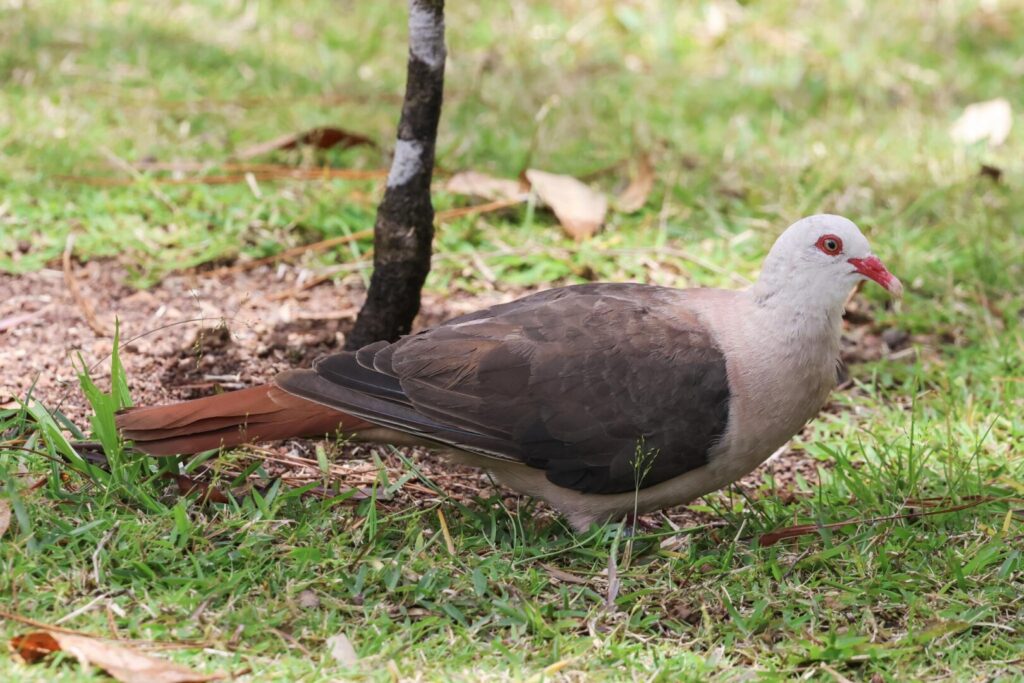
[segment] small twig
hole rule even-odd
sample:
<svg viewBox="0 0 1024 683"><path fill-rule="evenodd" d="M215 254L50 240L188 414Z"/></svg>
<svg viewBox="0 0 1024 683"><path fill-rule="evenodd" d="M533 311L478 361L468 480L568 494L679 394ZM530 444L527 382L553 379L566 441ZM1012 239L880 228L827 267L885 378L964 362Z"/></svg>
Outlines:
<svg viewBox="0 0 1024 683"><path fill-rule="evenodd" d="M101 585L101 581L99 569L99 555L105 545L111 538L116 531L120 524L120 520L118 520L110 528L97 545L92 555L93 573L94 581L97 586Z"/></svg>
<svg viewBox="0 0 1024 683"><path fill-rule="evenodd" d="M440 506L437 510L438 517L447 550L451 556L456 556L456 549L450 533L448 525L442 510L441 511Z"/></svg>
<svg viewBox="0 0 1024 683"><path fill-rule="evenodd" d="M474 215L496 211L514 206L525 202L525 197L515 197L513 198L502 199L467 207L462 207L440 211L435 214L435 222L439 223L449 221L463 216Z"/></svg>
<svg viewBox="0 0 1024 683"><path fill-rule="evenodd" d="M120 632L115 619L114 611L111 606L112 603L109 600L105 606L105 613L108 623L108 627L113 635L113 639L117 640L121 640Z"/></svg>
<svg viewBox="0 0 1024 683"><path fill-rule="evenodd" d="M190 623L198 623L200 618L208 608L213 599L213 596L209 596L204 599L192 614L190 615L189 620Z"/></svg>
<svg viewBox="0 0 1024 683"><path fill-rule="evenodd" d="M72 261L72 256L74 245L74 235L69 233L62 258L63 272L65 284L73 300L78 307L85 321L95 334L101 337L109 336L101 326L96 318L95 313L91 305L82 295L73 272Z"/></svg>
<svg viewBox="0 0 1024 683"><path fill-rule="evenodd" d="M100 151L113 166L120 168L132 176L131 181L123 184L129 184L145 180L144 176L130 164L118 156L111 150L104 146L100 146ZM176 215L180 212L177 205L165 194L156 187L150 187L152 193Z"/></svg>
<svg viewBox="0 0 1024 683"><path fill-rule="evenodd" d="M281 630L274 628L269 628L268 630L276 635L287 644L292 646L299 650L305 656L311 660L313 657L312 653L296 639L291 635Z"/></svg>
<svg viewBox="0 0 1024 683"><path fill-rule="evenodd" d="M605 607L608 611L613 611L620 587L620 581L617 571L617 549L613 547L609 554L607 570L608 582L606 594Z"/></svg>
<svg viewBox="0 0 1024 683"><path fill-rule="evenodd" d="M267 301L278 301L293 298L301 293L333 279L337 274L372 268L372 260L361 260L355 262L342 264L329 268L291 289L265 296ZM365 252L364 257L372 254L372 248Z"/></svg>
<svg viewBox="0 0 1024 683"><path fill-rule="evenodd" d="M806 524L787 527L764 534L758 540L758 546L767 547L773 545L786 538L792 538L819 532L824 529L835 529L850 525L871 525L879 523L951 513L970 509L988 503L1015 500L1010 497L992 497L976 499L967 503L940 509L934 509L918 512L881 516L870 518L853 518L838 522L823 524Z"/></svg>
<svg viewBox="0 0 1024 683"><path fill-rule="evenodd" d="M204 374L203 380L209 382L241 384L242 382L240 373L234 374Z"/></svg>
<svg viewBox="0 0 1024 683"><path fill-rule="evenodd" d="M797 565L811 553L814 547L815 546L810 546L793 561L790 566L783 575L781 580L786 581L793 573L796 569Z"/></svg>
<svg viewBox="0 0 1024 683"><path fill-rule="evenodd" d="M177 178L154 178L144 176L130 166L123 167L132 174L132 178L118 178L106 176L94 176L60 175L55 177L62 181L102 187L131 185L144 180L162 201L175 211L176 209L164 193L160 192L156 186L161 185L219 185L249 183L249 179L263 181L287 180L308 181L317 181L337 179L350 180L372 180L387 176L387 169L292 169L276 171L256 171L245 173Z"/></svg>
<svg viewBox="0 0 1024 683"><path fill-rule="evenodd" d="M373 236L374 231L371 227L345 235L331 238L317 242L288 249L277 254L232 266L221 268L207 272L203 275L210 277L216 277L246 271L267 264L290 258L308 252L318 252L332 247Z"/></svg>
<svg viewBox="0 0 1024 683"><path fill-rule="evenodd" d="M844 676L837 671L833 668L822 662L819 665L821 669L829 673L834 679L838 683L852 683L851 679Z"/></svg>
<svg viewBox="0 0 1024 683"><path fill-rule="evenodd" d="M259 187L258 182L254 174L250 172L244 174L245 180L251 192L256 199L262 199L262 193Z"/></svg>
<svg viewBox="0 0 1024 683"><path fill-rule="evenodd" d="M267 163L240 163L222 162L213 160L205 161L171 161L167 162L155 161L138 161L132 164L133 168L140 171L169 172L181 173L190 172L204 173L215 168L238 173L247 173L292 171L296 170L294 166L286 166L281 164Z"/></svg>
<svg viewBox="0 0 1024 683"><path fill-rule="evenodd" d="M247 271L260 266L288 259L309 252L315 253L337 246L373 236L375 232L371 227L342 236L335 237L305 245L294 247L273 255L235 265L208 271L202 275L209 277L220 277L224 275ZM522 199L505 199L469 207L465 207L437 212L434 220L439 223L449 221L462 216L491 212L522 203ZM281 294L273 295L269 300L278 300L288 298L295 293L314 287L331 276L320 276L302 286ZM363 253L364 260L371 255L372 251L369 250ZM362 261L358 267L363 267ZM260 174L251 174L257 177Z"/></svg>
<svg viewBox="0 0 1024 683"><path fill-rule="evenodd" d="M83 606L65 615L54 622L54 625L59 625L73 619L78 616L87 612L110 595L107 593L102 593Z"/></svg>

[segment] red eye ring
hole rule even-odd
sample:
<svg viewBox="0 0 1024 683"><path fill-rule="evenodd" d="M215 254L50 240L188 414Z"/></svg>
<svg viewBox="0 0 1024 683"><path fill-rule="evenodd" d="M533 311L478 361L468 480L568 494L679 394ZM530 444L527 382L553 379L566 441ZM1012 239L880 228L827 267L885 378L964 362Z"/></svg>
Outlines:
<svg viewBox="0 0 1024 683"><path fill-rule="evenodd" d="M833 256L839 254L843 249L843 242L837 235L827 234L820 237L816 244L817 248L827 255Z"/></svg>

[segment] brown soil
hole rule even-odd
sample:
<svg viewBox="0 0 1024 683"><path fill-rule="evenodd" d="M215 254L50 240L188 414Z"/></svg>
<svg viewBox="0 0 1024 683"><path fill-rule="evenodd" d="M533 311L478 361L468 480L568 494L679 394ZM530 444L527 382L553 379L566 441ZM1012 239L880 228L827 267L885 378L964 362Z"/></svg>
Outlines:
<svg viewBox="0 0 1024 683"><path fill-rule="evenodd" d="M80 307L68 292L62 271L48 270L17 276L0 273L0 407L31 394L49 408L58 408L86 432L90 410L78 386L75 367L80 354L101 387L107 378L115 317L120 324L123 360L136 404L162 403L265 383L282 369L308 366L316 356L342 349L345 332L353 322L363 294L361 281L328 282L304 291L296 289L296 281L310 274L290 266L270 266L228 275L190 274L170 277L149 290L139 291L126 285L124 269L112 262L93 262L73 268L82 297L90 303L106 336L98 336L86 323ZM477 470L450 466L427 452L415 452L415 460L425 476L456 499L466 502L496 494L493 482ZM819 463L796 451L786 449L739 483L749 493L762 487L765 474L771 471L784 496L792 496L797 473L814 483ZM435 324L447 318L524 294L520 291L476 293L426 294L418 327ZM293 483L321 480L318 468L298 459L315 459L314 445L302 439L255 450L256 457L272 457L277 464L267 469ZM337 465L331 471L350 487L369 486L377 475L370 447L349 445L332 454ZM393 498L394 505L416 505L437 497L414 479ZM388 469L389 481L396 481L406 469L400 458L380 447L376 453ZM684 509L669 512L673 523L683 526L709 522L709 517ZM512 510L523 503L504 490L501 495Z"/></svg>

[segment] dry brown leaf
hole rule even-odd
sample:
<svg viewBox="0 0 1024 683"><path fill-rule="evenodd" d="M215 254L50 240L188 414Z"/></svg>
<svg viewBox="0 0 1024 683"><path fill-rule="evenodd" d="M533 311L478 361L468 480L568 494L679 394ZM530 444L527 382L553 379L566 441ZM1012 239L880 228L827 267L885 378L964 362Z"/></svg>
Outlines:
<svg viewBox="0 0 1024 683"><path fill-rule="evenodd" d="M334 636L329 637L325 642L332 657L341 664L349 668L354 668L358 663L358 656L351 642L343 632Z"/></svg>
<svg viewBox="0 0 1024 683"><path fill-rule="evenodd" d="M11 524L11 510L8 502L4 500L0 500L0 537L1 539Z"/></svg>
<svg viewBox="0 0 1024 683"><path fill-rule="evenodd" d="M248 147L235 155L239 159L246 160L275 151L295 148L301 146L311 146L321 149L328 149L339 145L345 148L362 145L376 146L374 142L366 136L336 127L325 126L311 129L300 133L283 135L274 139Z"/></svg>
<svg viewBox="0 0 1024 683"><path fill-rule="evenodd" d="M950 133L954 141L961 144L968 145L987 140L989 147L996 147L1002 144L1008 136L1012 127L1012 108L1009 102L1004 98L997 98L991 100L975 103L966 107L964 111L951 128Z"/></svg>
<svg viewBox="0 0 1024 683"><path fill-rule="evenodd" d="M444 186L447 192L475 197L488 201L521 199L526 197L526 189L519 180L499 178L475 171L461 171L452 176Z"/></svg>
<svg viewBox="0 0 1024 683"><path fill-rule="evenodd" d="M592 237L603 225L608 207L608 202L604 195L594 190L572 176L555 174L529 168L525 174L540 199L551 208L567 233L578 241Z"/></svg>
<svg viewBox="0 0 1024 683"><path fill-rule="evenodd" d="M50 633L43 631L39 631L13 637L9 642L9 646L14 655L26 664L32 664L61 649L59 645Z"/></svg>
<svg viewBox="0 0 1024 683"><path fill-rule="evenodd" d="M981 164L979 171L979 176L987 178L998 184L1002 178L1004 173L1003 169L992 164ZM2 323L0 323L0 328L2 328Z"/></svg>
<svg viewBox="0 0 1024 683"><path fill-rule="evenodd" d="M116 644L90 637L54 631L36 631L10 639L10 646L15 655L27 663L36 663L51 653L62 651L74 656L83 666L95 666L102 669L114 678L125 683L200 683L226 678L225 673L203 674L169 661L155 658Z"/></svg>
<svg viewBox="0 0 1024 683"><path fill-rule="evenodd" d="M616 199L616 210L625 213L633 213L644 207L653 188L655 176L653 166L650 159L647 155L643 155L637 161L632 170L630 183Z"/></svg>

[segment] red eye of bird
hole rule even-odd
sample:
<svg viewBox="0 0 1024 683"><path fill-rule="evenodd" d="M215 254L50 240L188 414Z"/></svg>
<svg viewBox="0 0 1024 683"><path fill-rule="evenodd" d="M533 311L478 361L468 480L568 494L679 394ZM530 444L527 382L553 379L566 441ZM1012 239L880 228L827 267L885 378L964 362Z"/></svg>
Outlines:
<svg viewBox="0 0 1024 683"><path fill-rule="evenodd" d="M831 255L839 254L843 248L843 241L837 236L828 234L819 238L816 244L817 248L826 254Z"/></svg>

